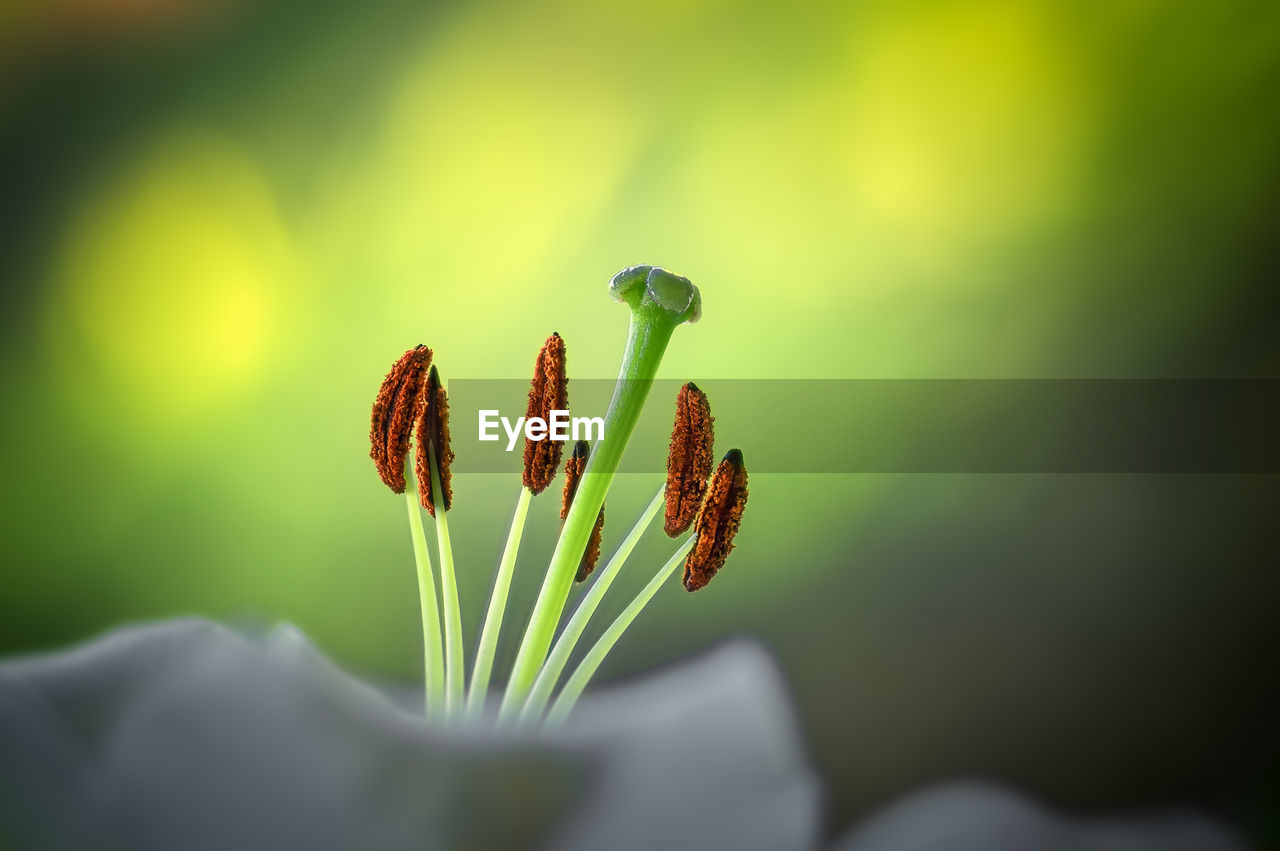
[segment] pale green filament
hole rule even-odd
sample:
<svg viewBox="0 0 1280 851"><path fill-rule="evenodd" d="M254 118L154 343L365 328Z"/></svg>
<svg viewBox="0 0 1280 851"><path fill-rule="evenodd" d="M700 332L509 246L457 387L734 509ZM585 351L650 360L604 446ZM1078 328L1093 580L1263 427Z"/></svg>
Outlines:
<svg viewBox="0 0 1280 851"><path fill-rule="evenodd" d="M528 488L522 487L520 492L493 588L477 651L477 655L467 698L467 715L471 718L478 718L483 715L496 651L517 556L527 515L533 494Z"/></svg>
<svg viewBox="0 0 1280 851"><path fill-rule="evenodd" d="M536 721L545 708L552 691L570 657L577 642L606 592L618 574L646 529L664 504L665 484L658 492L584 596L556 642L546 662L540 671L520 716L521 724Z"/></svg>
<svg viewBox="0 0 1280 851"><path fill-rule="evenodd" d="M668 577L676 570L692 547L696 539L692 534L680 546L672 556L621 614L617 617L587 654L571 676L551 707L547 720L548 726L562 723L567 717L585 688L611 649Z"/></svg>
<svg viewBox="0 0 1280 851"><path fill-rule="evenodd" d="M441 486L438 467L434 452L428 451L432 487L435 498L435 520L439 558L441 563L441 591L445 631L445 718L450 721L459 717L463 709L465 665L460 610L452 550L445 509L445 495Z"/></svg>
<svg viewBox="0 0 1280 851"><path fill-rule="evenodd" d="M445 708L444 675L445 669L441 635L440 616L433 573L420 512L418 490L415 482L415 487L406 489L409 517L419 587L424 646L425 700L424 711L428 718L439 719L443 717ZM405 463L405 475L407 481L412 479L411 464Z"/></svg>

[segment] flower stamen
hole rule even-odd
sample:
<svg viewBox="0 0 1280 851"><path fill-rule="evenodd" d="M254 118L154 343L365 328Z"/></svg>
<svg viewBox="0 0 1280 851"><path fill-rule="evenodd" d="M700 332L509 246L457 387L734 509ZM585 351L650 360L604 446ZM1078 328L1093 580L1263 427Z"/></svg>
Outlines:
<svg viewBox="0 0 1280 851"><path fill-rule="evenodd" d="M714 422L706 395L694 383L690 382L681 387L677 397L676 412L668 456L664 531L670 537L674 538L685 532L693 523L706 492L713 461Z"/></svg>
<svg viewBox="0 0 1280 851"><path fill-rule="evenodd" d="M590 453L589 442L580 440L575 443L574 450L565 465L565 482L562 494L562 505L560 515L562 521L567 518ZM602 534L604 519L604 509L602 505L590 535L575 578L575 582L583 582L593 571L600 557Z"/></svg>
<svg viewBox="0 0 1280 851"><path fill-rule="evenodd" d="M432 350L421 344L406 352L397 360L382 382L372 408L370 435L371 445L370 455L381 479L394 493L403 494L407 486L405 478L405 462L414 425L421 417L426 400L423 391L432 356Z"/></svg>
<svg viewBox="0 0 1280 851"><path fill-rule="evenodd" d="M738 530L748 495L746 471L741 451L733 449L726 454L716 470L708 489L705 501L695 523L696 543L686 559L683 580L686 589L692 592L704 587L724 564L733 547L733 539Z"/></svg>
<svg viewBox="0 0 1280 851"><path fill-rule="evenodd" d="M558 333L553 333L545 342L538 355L528 397L526 422L537 417L548 423L554 410L568 410L567 383L564 342ZM554 478L561 457L562 443L547 437L539 441L525 439L523 457L524 462L523 483L535 496L547 488Z"/></svg>
<svg viewBox="0 0 1280 851"><path fill-rule="evenodd" d="M441 493L442 510L447 511L452 508L451 463L455 456L450 445L447 393L441 384L437 368L433 365L430 369L426 390L423 395L425 409L418 422L415 458L415 471L422 505L432 517L436 517L436 501L428 458L434 457Z"/></svg>

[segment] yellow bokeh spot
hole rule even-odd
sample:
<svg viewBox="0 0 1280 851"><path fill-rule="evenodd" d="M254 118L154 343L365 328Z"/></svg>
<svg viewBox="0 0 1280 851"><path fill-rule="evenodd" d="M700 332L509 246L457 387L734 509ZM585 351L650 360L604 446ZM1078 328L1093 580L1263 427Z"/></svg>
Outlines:
<svg viewBox="0 0 1280 851"><path fill-rule="evenodd" d="M276 333L289 268L287 243L268 182L234 146L214 136L187 134L169 139L135 167L108 179L74 216L62 254L60 297L51 328L57 351L77 354L66 364L76 370L70 379L91 385L77 389L147 413L164 425L202 413L252 384Z"/></svg>
<svg viewBox="0 0 1280 851"><path fill-rule="evenodd" d="M462 279L470 286L503 286L525 270L584 240L599 214L611 203L650 130L638 124L637 111L608 74L586 75L568 61L548 61L548 44L555 44L557 25L535 13L512 12L498 21L480 12L463 16L443 32L410 70L389 100L384 147L379 151L381 236L386 253L417 282L426 270L451 282L432 298L448 298ZM591 61L590 46L575 61Z"/></svg>
<svg viewBox="0 0 1280 851"><path fill-rule="evenodd" d="M1089 113L1086 67L1065 48L1061 36L1034 4L989 2L931 10L929 14L907 14L886 24L855 49L854 78L847 93L839 154L854 191L869 211L907 239L922 237L934 240L1000 238L1062 210L1070 199L1094 119Z"/></svg>

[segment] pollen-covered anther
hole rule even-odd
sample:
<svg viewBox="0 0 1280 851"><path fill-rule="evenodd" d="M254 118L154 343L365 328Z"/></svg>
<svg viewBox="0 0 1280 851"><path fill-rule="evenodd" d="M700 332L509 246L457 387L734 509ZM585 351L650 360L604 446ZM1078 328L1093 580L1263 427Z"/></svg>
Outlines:
<svg viewBox="0 0 1280 851"><path fill-rule="evenodd" d="M414 425L421 417L426 401L424 391L432 355L431 350L423 345L418 345L401 356L395 363L384 379L373 404L370 431L371 448L370 455L382 481L396 494L404 493L407 486L404 469Z"/></svg>
<svg viewBox="0 0 1280 851"><path fill-rule="evenodd" d="M690 382L682 386L677 396L675 419L668 453L664 531L670 537L674 538L685 532L693 523L706 492L713 461L714 422L706 395L694 383Z"/></svg>
<svg viewBox="0 0 1280 851"><path fill-rule="evenodd" d="M562 493L562 502L560 517L562 521L566 519L581 480L590 452L590 446L587 441L578 440L575 444L573 452L565 465L565 482ZM575 581L580 582L584 581L594 569L600 557L602 533L604 522L604 509L603 504L587 542Z"/></svg>
<svg viewBox="0 0 1280 851"><path fill-rule="evenodd" d="M705 501L695 523L695 543L686 560L683 581L687 590L695 591L705 586L722 566L733 548L733 539L738 530L748 495L747 474L740 450L734 449L728 452L717 468L709 486Z"/></svg>
<svg viewBox="0 0 1280 851"><path fill-rule="evenodd" d="M562 504L560 512L560 519L564 521L567 517L579 484L589 456L590 446L587 441L580 440L575 442L574 449L565 465L565 481L562 492Z"/></svg>
<svg viewBox="0 0 1280 851"><path fill-rule="evenodd" d="M434 459L440 486L442 510L447 511L452 508L451 463L455 457L450 444L447 394L440 381L438 370L432 365L424 395L425 409L418 424L415 457L415 468L421 504L433 518L437 510L436 500L428 458Z"/></svg>
<svg viewBox="0 0 1280 851"><path fill-rule="evenodd" d="M553 333L545 342L538 355L528 397L526 422L538 418L546 422L551 422L551 412L557 410L568 411L565 343L558 333ZM548 436L541 440L531 440L526 436L523 453L523 485L536 495L546 489L554 478L561 457L562 443Z"/></svg>
<svg viewBox="0 0 1280 851"><path fill-rule="evenodd" d="M595 568L601 554L601 546L603 527L605 519L605 510L603 504L589 537L578 571L574 580L579 583L585 581Z"/></svg>

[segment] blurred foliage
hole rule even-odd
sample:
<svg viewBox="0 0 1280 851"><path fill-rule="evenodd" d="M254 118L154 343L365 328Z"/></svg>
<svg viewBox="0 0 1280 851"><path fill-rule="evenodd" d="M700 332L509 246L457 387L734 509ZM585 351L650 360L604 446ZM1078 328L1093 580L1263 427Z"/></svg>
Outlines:
<svg viewBox="0 0 1280 851"><path fill-rule="evenodd" d="M603 292L609 274L632 262L665 264L703 288L705 320L676 334L663 377L1275 377L1280 360L1268 295L1274 289L1280 158L1280 7L1267 2L943 2L741 5L715 0L602 7L584 2L179 4L174 0L5 4L1 17L0 168L5 476L0 651L64 644L118 622L181 612L295 622L336 657L361 670L412 678L419 667L416 596L401 503L379 486L365 453L368 406L387 365L410 344L428 342L446 376L522 378L547 332L565 335L574 376L612 376L627 317ZM955 771L1000 773L1077 805L1219 793L1276 749L1245 746L1274 704L1251 693L1250 667L1277 630L1261 553L1272 479L756 476L739 549L717 586L692 599L669 587L611 660L606 675L638 671L732 633L759 633L781 654L842 814L931 776ZM454 530L468 630L477 630L517 483L471 475L458 480ZM520 625L557 529L552 499L535 502L508 623ZM606 549L643 505L656 480L624 476L609 502ZM760 421L720 423L723 441L784 440ZM634 563L658 563L666 544L645 541ZM1245 701L1235 732L1218 728Z"/></svg>

